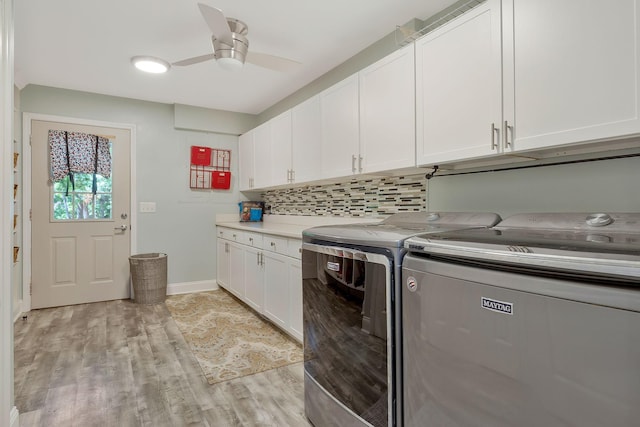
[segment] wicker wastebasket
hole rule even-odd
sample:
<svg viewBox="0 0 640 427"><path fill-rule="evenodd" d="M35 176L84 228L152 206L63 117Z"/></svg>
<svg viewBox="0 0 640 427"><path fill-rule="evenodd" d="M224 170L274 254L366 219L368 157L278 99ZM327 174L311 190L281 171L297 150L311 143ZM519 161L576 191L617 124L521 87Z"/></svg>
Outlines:
<svg viewBox="0 0 640 427"><path fill-rule="evenodd" d="M164 302L166 298L167 282L167 255L162 253L150 253L134 255L129 257L131 274L134 296L134 302L142 304L155 304Z"/></svg>

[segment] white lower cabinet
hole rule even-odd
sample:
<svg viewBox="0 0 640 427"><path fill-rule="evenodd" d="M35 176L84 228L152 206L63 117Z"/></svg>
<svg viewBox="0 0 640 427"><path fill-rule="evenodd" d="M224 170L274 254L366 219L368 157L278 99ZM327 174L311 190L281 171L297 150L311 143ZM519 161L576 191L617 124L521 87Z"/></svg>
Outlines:
<svg viewBox="0 0 640 427"><path fill-rule="evenodd" d="M219 238L217 241L217 276L216 280L218 285L226 289L230 288L229 287L230 269L230 259L229 242L225 240Z"/></svg>
<svg viewBox="0 0 640 427"><path fill-rule="evenodd" d="M237 297L243 299L245 292L245 273L244 250L243 245L231 242L229 242L229 286L227 289Z"/></svg>
<svg viewBox="0 0 640 427"><path fill-rule="evenodd" d="M264 315L281 328L286 329L289 322L289 305L288 296L289 292L287 268L287 261L288 257L278 254L265 251L264 256L265 301L264 308Z"/></svg>
<svg viewBox="0 0 640 427"><path fill-rule="evenodd" d="M244 250L245 295L244 300L249 306L259 313L262 313L264 301L264 287L262 257L262 250L250 247L246 247Z"/></svg>
<svg viewBox="0 0 640 427"><path fill-rule="evenodd" d="M223 227L217 227L217 283L240 299L258 313L263 315L275 325L302 343L302 282L300 253L301 241L297 239L243 232ZM237 238L238 242L226 239Z"/></svg>
<svg viewBox="0 0 640 427"><path fill-rule="evenodd" d="M297 258L296 262L292 262L287 266L289 281L288 279L289 289L289 333L301 342L303 341L303 312L302 289L302 281L301 260Z"/></svg>

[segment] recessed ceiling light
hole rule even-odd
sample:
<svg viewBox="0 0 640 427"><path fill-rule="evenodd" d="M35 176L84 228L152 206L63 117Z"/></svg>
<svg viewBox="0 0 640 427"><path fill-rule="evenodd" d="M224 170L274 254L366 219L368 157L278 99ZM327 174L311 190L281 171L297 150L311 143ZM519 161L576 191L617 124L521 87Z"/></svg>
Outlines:
<svg viewBox="0 0 640 427"><path fill-rule="evenodd" d="M161 59L153 57L147 56L136 56L131 59L131 61L136 68L142 71L150 73L165 73L170 67L169 63Z"/></svg>

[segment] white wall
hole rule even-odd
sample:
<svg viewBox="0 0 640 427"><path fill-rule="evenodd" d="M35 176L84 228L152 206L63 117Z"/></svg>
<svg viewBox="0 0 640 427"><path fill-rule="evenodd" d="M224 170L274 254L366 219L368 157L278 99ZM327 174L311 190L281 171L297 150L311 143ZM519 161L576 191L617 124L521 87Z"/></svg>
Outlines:
<svg viewBox="0 0 640 427"><path fill-rule="evenodd" d="M138 213L137 253L164 252L168 254L168 284L214 280L216 252L214 223L216 213L237 213L237 201L244 199L237 190L237 136L174 129L174 106L163 104L40 86L28 85L21 92L21 110L26 112L121 123L130 123L136 125L136 188L138 202L156 202L157 213ZM228 190L190 190L188 177L190 145L202 145L232 150L232 188Z"/></svg>
<svg viewBox="0 0 640 427"><path fill-rule="evenodd" d="M634 157L572 164L556 165L517 170L489 172L452 176L436 176L428 182L427 193L427 209L437 211L486 211L499 213L503 218L515 213L524 212L640 212L640 157Z"/></svg>

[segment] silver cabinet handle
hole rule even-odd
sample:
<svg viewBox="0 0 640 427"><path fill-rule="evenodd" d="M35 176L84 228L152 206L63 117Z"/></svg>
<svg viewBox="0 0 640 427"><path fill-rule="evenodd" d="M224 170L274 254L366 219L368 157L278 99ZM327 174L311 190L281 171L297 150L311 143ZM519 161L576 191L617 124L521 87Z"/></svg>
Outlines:
<svg viewBox="0 0 640 427"><path fill-rule="evenodd" d="M495 139L495 135L497 131L497 129L495 125L495 123L491 123L491 148L492 150L496 150L498 146Z"/></svg>
<svg viewBox="0 0 640 427"><path fill-rule="evenodd" d="M225 253L229 253L229 243L225 242Z"/></svg>
<svg viewBox="0 0 640 427"><path fill-rule="evenodd" d="M253 240L255 240L251 237L250 236L249 241L252 245L253 244Z"/></svg>
<svg viewBox="0 0 640 427"><path fill-rule="evenodd" d="M359 166L359 172L362 172L362 165L363 157L361 156L359 156L358 164Z"/></svg>
<svg viewBox="0 0 640 427"><path fill-rule="evenodd" d="M295 181L295 170L291 169L291 183L294 183Z"/></svg>
<svg viewBox="0 0 640 427"><path fill-rule="evenodd" d="M510 147L511 147L511 142L508 138L508 134L511 133L512 135L512 140L513 138L513 127L508 125L508 121L505 120L504 123L504 148L506 149Z"/></svg>
<svg viewBox="0 0 640 427"><path fill-rule="evenodd" d="M122 225L118 227L114 227L114 230L123 231L123 232L127 230L128 228L128 226L126 225Z"/></svg>
<svg viewBox="0 0 640 427"><path fill-rule="evenodd" d="M260 254L261 253L257 252L257 265L261 265L260 260Z"/></svg>
<svg viewBox="0 0 640 427"><path fill-rule="evenodd" d="M356 161L356 156L354 155L352 155L352 172L355 173L356 171L355 163Z"/></svg>

